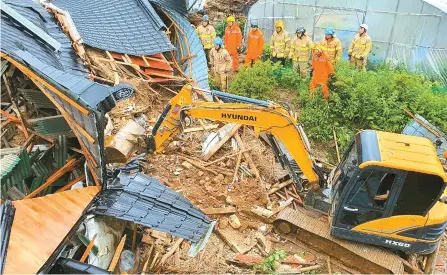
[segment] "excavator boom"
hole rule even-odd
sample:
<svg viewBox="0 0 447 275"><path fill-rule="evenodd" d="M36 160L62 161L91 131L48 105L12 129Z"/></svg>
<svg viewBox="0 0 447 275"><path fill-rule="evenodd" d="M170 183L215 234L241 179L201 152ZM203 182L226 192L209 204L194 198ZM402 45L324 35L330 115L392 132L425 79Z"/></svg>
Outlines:
<svg viewBox="0 0 447 275"><path fill-rule="evenodd" d="M265 132L271 134L281 141L295 160L305 176L310 183L316 183L320 180L314 169L314 162L307 146L304 133L302 133L295 119L283 108L277 104L260 101L249 101L262 103L262 105L250 103L228 103L197 101L193 101L193 87L187 84L176 96L171 99L170 103L165 109L161 117L155 126L152 133L153 137L153 151L158 152L162 151L177 134L181 133L183 129L181 124L185 116L189 116L193 118L200 118L232 123L236 123L255 127L255 132Z"/></svg>

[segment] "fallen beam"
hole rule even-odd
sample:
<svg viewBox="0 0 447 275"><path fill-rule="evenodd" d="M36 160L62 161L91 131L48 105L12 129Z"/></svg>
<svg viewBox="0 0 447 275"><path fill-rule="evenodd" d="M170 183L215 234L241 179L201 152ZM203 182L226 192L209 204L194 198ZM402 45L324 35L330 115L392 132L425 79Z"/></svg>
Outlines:
<svg viewBox="0 0 447 275"><path fill-rule="evenodd" d="M203 212L208 215L226 214L232 214L237 212L235 207L223 207L221 208L210 208L202 209Z"/></svg>

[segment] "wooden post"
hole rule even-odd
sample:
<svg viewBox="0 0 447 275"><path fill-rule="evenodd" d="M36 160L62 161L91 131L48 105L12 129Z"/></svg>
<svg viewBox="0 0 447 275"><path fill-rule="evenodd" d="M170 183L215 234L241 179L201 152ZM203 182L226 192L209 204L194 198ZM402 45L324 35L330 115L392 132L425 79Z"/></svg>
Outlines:
<svg viewBox="0 0 447 275"><path fill-rule="evenodd" d="M94 244L97 234L95 234L88 245L82 256L80 260L80 262L85 262L85 261L87 258L94 245Z"/></svg>
<svg viewBox="0 0 447 275"><path fill-rule="evenodd" d="M28 132L26 127L22 116L19 110L15 100L13 97L12 92L12 88L7 77L5 72L3 75L3 80L7 91L12 103L13 109L16 113L19 121L22 128L22 130L25 136L25 138L28 138L29 136Z"/></svg>
<svg viewBox="0 0 447 275"><path fill-rule="evenodd" d="M57 171L47 179L45 183L43 184L38 188L26 196L24 199L27 199L32 198L41 192L46 188L52 184L58 179L66 173L76 167L84 158L82 157L78 159L77 160L73 158Z"/></svg>
<svg viewBox="0 0 447 275"><path fill-rule="evenodd" d="M337 138L335 130L335 128L333 128L333 135L335 143L337 156L338 160L338 163L342 162L341 161L340 154L338 146Z"/></svg>
<svg viewBox="0 0 447 275"><path fill-rule="evenodd" d="M109 266L108 271L110 272L114 272L117 264L118 264L119 259L124 247L125 242L126 238L126 235L124 235L121 240L117 247L113 257L110 265Z"/></svg>
<svg viewBox="0 0 447 275"><path fill-rule="evenodd" d="M86 177L85 174L83 175L78 177L74 179L58 190L57 189L56 193L65 191L72 187L75 184L80 181L85 180Z"/></svg>

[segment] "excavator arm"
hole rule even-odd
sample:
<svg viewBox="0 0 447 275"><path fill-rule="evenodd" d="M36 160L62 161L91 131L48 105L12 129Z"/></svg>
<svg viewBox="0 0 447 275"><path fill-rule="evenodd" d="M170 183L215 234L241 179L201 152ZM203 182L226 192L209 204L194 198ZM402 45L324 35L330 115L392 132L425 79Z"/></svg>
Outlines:
<svg viewBox="0 0 447 275"><path fill-rule="evenodd" d="M169 104L165 108L160 118L154 127L149 142L150 152L161 152L173 139L177 135L183 131L182 122L185 117L199 118L246 125L254 127L256 132L265 132L274 136L282 142L294 159L310 183L316 183L320 180L314 169L314 161L309 151L304 135L299 128L295 119L283 108L280 105L263 101L258 101L247 98L239 97L238 98L252 103L226 103L199 101L193 101L193 87L190 85L185 85L179 93L171 99Z"/></svg>

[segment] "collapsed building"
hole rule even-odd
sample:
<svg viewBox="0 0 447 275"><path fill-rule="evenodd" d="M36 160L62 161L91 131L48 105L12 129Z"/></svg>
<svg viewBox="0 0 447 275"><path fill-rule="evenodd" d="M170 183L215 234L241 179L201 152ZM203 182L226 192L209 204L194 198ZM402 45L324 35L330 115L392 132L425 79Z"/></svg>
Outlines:
<svg viewBox="0 0 447 275"><path fill-rule="evenodd" d="M138 161L131 162L127 168L111 168L111 159L106 159L106 126L110 121L108 113L122 102L139 94L149 101L156 99L159 90L175 93L175 88L187 82L203 88L209 88L206 59L198 37L186 16L186 4L181 1L56 1L35 3L31 0L2 0L1 11L1 72L2 76L1 137L2 142L1 155L2 242L1 263L2 273L25 273L84 272L103 273L107 268L112 270L114 252L125 227L113 237L102 262L93 266L79 259L79 246L73 245L73 240L80 232L90 240L94 240L93 233L89 232L87 220L108 216L151 227L198 244L212 230L213 222L188 200L155 179L140 172Z"/></svg>

